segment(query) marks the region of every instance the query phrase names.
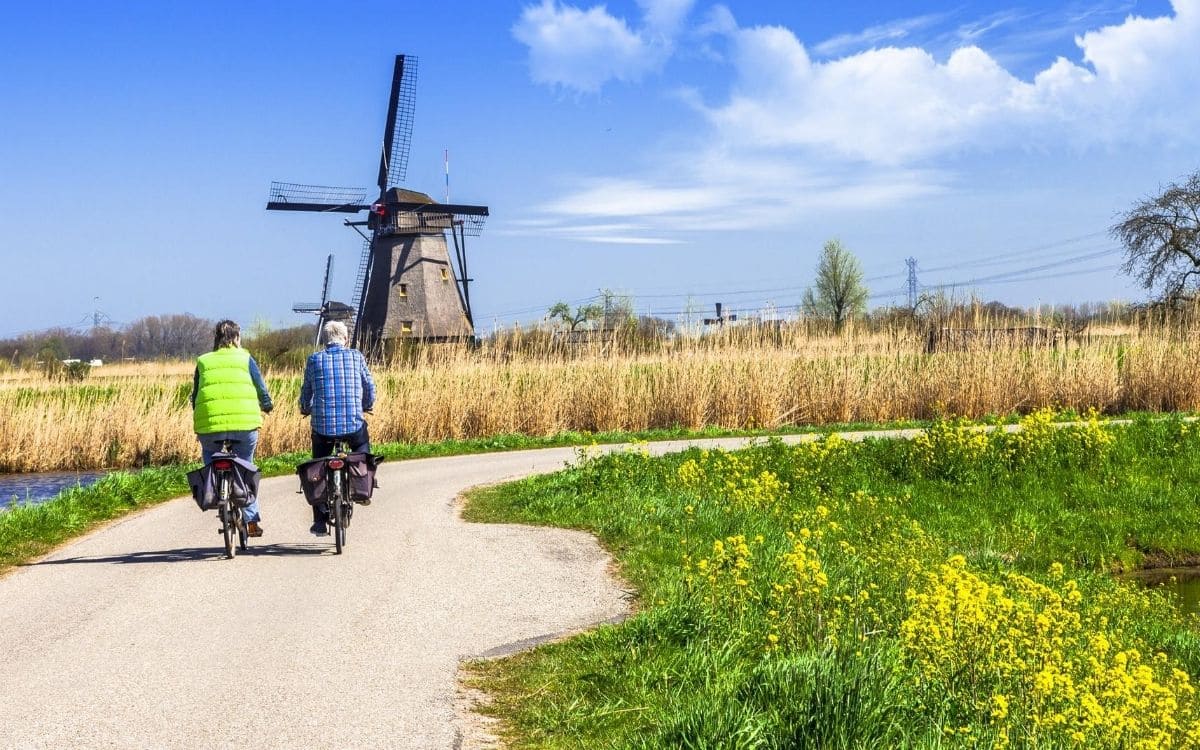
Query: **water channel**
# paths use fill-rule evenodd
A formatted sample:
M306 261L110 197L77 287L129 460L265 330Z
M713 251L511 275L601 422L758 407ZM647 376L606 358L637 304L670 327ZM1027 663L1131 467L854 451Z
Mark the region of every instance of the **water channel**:
M0 474L0 513L15 505L37 504L51 499L64 490L80 486L88 486L104 476L104 472L43 472L23 474Z
M1181 567L1179 568L1159 568L1142 570L1127 574L1128 578L1139 582L1148 587L1160 587L1174 594L1180 611L1186 614L1200 614L1200 567Z

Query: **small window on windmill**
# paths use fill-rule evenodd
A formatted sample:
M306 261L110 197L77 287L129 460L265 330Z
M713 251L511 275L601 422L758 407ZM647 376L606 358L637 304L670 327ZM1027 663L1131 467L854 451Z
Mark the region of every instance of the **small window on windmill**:
M441 278L444 283L448 283L450 279L449 272L445 266L440 269L441 274Z
M407 284L401 283L403 284L399 284L399 288L398 297L408 297Z
M404 320L406 321L401 321L401 333L406 334L411 334L412 332L413 321L409 320Z

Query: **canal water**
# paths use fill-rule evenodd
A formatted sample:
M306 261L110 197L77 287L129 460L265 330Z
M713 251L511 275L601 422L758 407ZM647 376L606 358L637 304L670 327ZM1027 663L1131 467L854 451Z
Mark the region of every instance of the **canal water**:
M1150 587L1161 587L1173 593L1180 610L1185 614L1200 614L1200 567L1182 567L1175 568L1147 569L1128 574L1128 577Z
M15 505L36 504L49 500L64 490L80 486L88 486L103 476L105 472L45 472L24 474L0 474L0 513Z

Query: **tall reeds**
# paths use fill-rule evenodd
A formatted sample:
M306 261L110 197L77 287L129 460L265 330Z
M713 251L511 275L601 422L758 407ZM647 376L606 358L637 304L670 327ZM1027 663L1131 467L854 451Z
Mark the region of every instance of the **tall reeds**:
M446 345L410 349L373 368L380 395L370 423L374 440L423 442L511 433L547 435L567 430L634 430L667 427L767 428L855 421L884 421L952 414L971 417L1029 411L1045 406L1118 413L1130 410L1193 410L1200 406L1200 342L1169 333L1167 328L1126 329L1119 335L1028 345L969 342L955 350L927 353L922 336L898 328L880 333L851 332L835 337L799 331L744 327L706 336L645 342L608 337L570 343L546 335L535 340L500 337L479 348ZM199 459L190 415L191 364L176 365L100 368L83 384L52 383L35 374L6 373L0 380L0 472L142 466ZM268 367L266 374L277 407L264 423L258 451L265 454L308 449L308 422L298 414L299 371Z

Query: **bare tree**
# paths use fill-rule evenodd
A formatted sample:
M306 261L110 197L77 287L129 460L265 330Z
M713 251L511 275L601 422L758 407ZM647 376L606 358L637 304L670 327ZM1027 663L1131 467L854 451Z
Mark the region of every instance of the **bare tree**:
M869 293L863 282L863 274L857 258L837 240L833 239L825 243L817 265L815 285L805 290L802 303L803 313L831 321L835 330L839 330L850 317L864 313Z
M1157 196L1146 198L1126 213L1121 221L1110 228L1110 233L1126 247L1126 258L1121 271L1134 277L1149 291L1163 301L1171 302L1193 298L1197 288L1195 277L1200 276L1200 170L1190 176L1182 185L1170 184Z
M132 354L141 357L167 357L178 358L195 356L211 349L214 322L188 314L175 314L159 316L147 316L131 323L127 329L127 335Z

